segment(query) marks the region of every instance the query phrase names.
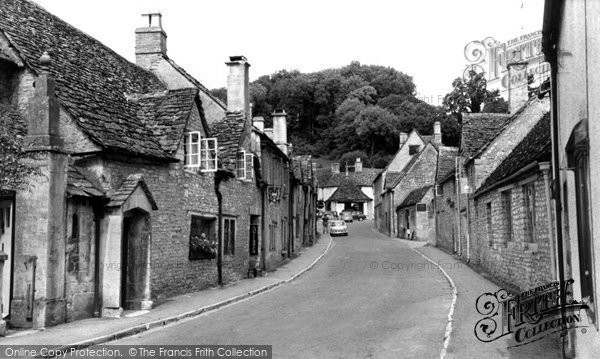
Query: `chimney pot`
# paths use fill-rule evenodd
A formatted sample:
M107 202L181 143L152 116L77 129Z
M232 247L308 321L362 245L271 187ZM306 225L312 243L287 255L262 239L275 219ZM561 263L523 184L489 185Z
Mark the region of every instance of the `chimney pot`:
M355 172L362 172L362 162L360 158L357 158L355 162Z
M136 58L136 64L144 68L149 68L156 58L158 58L166 56L167 50L166 43L167 35L162 26L162 15L158 13L141 14L148 17L148 26L138 28L135 30L136 38L135 50Z
M434 128L434 141L435 143L440 145L442 144L442 140L441 125L440 121L436 121L435 120L433 130Z
M406 142L408 138L408 134L404 132L400 132L399 135L399 143L400 147Z
M254 117L253 120L253 125L259 130L263 132L264 132L264 118L262 117Z
M282 109L277 109L272 113L273 121L273 140L278 147L287 155L288 154L287 131L287 116L286 112Z
M225 62L229 69L229 74L227 80L227 107L228 111L239 112L243 111L249 120L250 118L249 85L249 69L250 65L244 56L238 55L240 56L230 56L229 58L230 62Z
M331 163L331 172L335 174L335 173L339 173L340 171L340 164L338 163Z

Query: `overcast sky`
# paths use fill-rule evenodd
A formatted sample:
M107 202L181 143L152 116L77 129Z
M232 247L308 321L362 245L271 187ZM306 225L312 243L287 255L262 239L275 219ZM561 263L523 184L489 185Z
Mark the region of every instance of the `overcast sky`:
M327 0L278 1L274 0L169 0L34 0L59 17L102 42L129 60L134 61L134 29L146 24L140 14L159 11L163 16L163 27L167 34L168 55L209 88L225 87L227 73L224 63L230 55L246 55L251 65L251 80L281 69L296 69L306 72L347 65L354 60L367 64L390 66L413 77L419 96L436 105L439 97L450 91L452 80L461 74L466 64L463 53L464 47L468 42L491 36L502 42L532 31L542 30L543 0L402 0L335 1Z

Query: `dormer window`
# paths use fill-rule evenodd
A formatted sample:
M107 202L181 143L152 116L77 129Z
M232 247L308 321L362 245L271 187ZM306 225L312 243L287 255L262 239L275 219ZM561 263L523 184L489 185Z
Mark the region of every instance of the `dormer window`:
M418 153L420 148L420 146L418 145L409 145L409 155L413 155Z
M197 131L185 133L184 147L185 157L184 162L184 166L186 169L197 170L204 172L214 172L217 168L217 138L202 138L201 132Z

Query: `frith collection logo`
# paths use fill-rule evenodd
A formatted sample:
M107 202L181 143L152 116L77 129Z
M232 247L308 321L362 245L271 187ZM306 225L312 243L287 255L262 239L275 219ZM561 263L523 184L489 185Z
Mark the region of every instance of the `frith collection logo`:
M579 302L573 299L572 288L573 278L563 282L553 282L516 295L509 294L506 290L502 289L494 293L486 293L479 296L476 302L476 308L479 314L485 316L476 323L474 330L475 335L481 342L490 342L511 334L514 336L515 346L531 343L553 333L574 328L587 327L587 322L582 321L581 309L588 309L587 304ZM565 298L564 311L563 307L561 298Z

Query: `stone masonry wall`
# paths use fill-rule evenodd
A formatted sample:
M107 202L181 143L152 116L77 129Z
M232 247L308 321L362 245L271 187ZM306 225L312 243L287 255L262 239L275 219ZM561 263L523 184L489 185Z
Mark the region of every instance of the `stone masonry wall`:
M526 235L526 216L523 193L523 186L518 184L510 189L511 210L508 214L507 198L497 191L488 192L476 199L476 210L472 219L473 223L472 230L474 251L478 263L493 276L505 283L509 284L520 290L526 290L553 281L551 266L553 262L551 254L551 238L548 228L548 218L546 205L547 197L543 178L539 176L535 181L535 222L536 232L533 242L528 242ZM491 224L492 232L488 234L487 204L490 203L492 211ZM512 221L512 237L510 234L508 221Z
M456 216L457 201L456 196L456 185L455 178L452 177L439 185L442 189L444 195L436 197L436 218L437 240L437 245L450 252L454 252L454 243L458 232Z

